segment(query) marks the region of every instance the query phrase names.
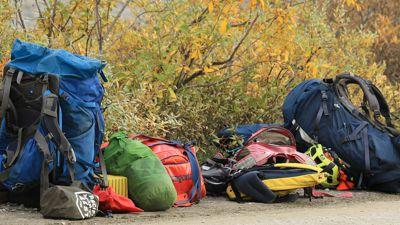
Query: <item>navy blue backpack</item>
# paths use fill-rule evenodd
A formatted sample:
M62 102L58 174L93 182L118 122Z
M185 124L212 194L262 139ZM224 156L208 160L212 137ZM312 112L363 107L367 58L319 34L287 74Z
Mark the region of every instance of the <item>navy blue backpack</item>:
M98 73L105 79L102 70L106 64L91 58L72 54L64 50L55 50L34 44L15 40L11 54L11 60L4 68L3 86L0 92L2 119L0 133L0 179L1 189L12 194L25 193L30 193L34 190L41 194L51 185L70 185L77 180L90 191L96 183L103 183L101 178L95 174L100 174L100 167L97 159L104 132L104 122L101 105L104 89L98 77Z
M341 74L332 79L319 80L315 79L304 81L291 91L286 98L283 107L285 127L291 130L294 134L298 143L299 150L304 150L311 144L319 143L326 147L330 148L337 153L339 157L348 163L359 188L365 188L373 190L396 193L400 193L400 142L399 133L393 126L388 105L382 94L377 87L370 82L358 76L350 74ZM360 108L350 101L349 85L358 85L362 91L363 97Z

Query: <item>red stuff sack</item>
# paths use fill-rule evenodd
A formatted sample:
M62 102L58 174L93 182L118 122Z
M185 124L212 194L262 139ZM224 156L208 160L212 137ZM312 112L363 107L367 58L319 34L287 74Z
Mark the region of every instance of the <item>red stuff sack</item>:
M125 197L115 193L111 186L106 188L107 189L103 189L98 185L96 185L93 190L93 193L99 197L99 209L103 211L111 211L115 213L136 213L143 212L143 210L139 208L135 205L131 199Z
M243 149L237 152L234 159L238 162L233 167L233 169L247 169L256 166L261 166L270 163L287 163L292 162L313 165L315 164L312 159L303 153L297 152L296 147L296 142L294 137L290 131L280 126L268 126L260 129L252 135L244 145Z
M158 156L172 180L177 193L177 199L174 204L174 207L178 207L189 206L205 197L206 191L200 168L196 155L195 149L190 144L184 144L160 138L155 138L143 135L131 135L131 138L140 140L144 144L150 147L154 153Z

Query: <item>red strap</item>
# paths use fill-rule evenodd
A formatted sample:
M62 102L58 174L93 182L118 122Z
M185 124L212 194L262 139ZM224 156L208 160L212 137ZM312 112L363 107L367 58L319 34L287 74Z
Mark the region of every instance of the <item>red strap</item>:
M350 192L348 192L348 191L337 194L332 194L325 192L318 191L314 189L312 191L312 196L317 198L320 197L329 197L346 198L352 198L353 196L354 195Z

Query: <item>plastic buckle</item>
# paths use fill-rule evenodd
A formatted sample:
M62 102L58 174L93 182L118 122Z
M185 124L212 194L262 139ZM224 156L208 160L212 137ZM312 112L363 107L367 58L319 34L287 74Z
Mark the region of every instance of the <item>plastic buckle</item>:
M322 100L325 101L329 100L328 99L328 97L326 91L321 91L322 96Z
M46 162L48 165L54 161L52 157L50 156L49 156L45 158Z
M379 118L381 115L380 111L376 110L374 110L374 116L375 118Z
M22 191L25 187L25 184L21 183L16 183L15 185L11 187L11 190L14 192L18 192Z
M17 70L13 67L10 67L7 71L6 75L9 76L13 76L13 75L16 71Z
M40 77L40 78L39 82L43 84L48 84L49 82L48 75L46 74L42 74Z
M74 151L72 147L71 147L70 151L68 153L68 159L70 163L75 163L77 159L76 158L75 152Z

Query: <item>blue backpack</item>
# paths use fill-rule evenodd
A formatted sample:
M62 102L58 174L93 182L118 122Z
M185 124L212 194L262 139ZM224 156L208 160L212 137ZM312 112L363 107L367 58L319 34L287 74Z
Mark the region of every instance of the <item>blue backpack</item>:
M50 185L71 185L74 181L78 181L90 191L95 184L103 182L96 174L100 174L96 157L101 154L99 150L102 142L104 130L104 122L101 105L104 89L97 75L101 74L105 80L102 70L105 64L97 60L82 56L72 54L64 50L55 50L34 44L21 41L17 39L14 43L11 54L11 61L5 65L4 72L3 85L0 98L1 102L2 118L0 133L0 182L3 190L14 194L27 192L34 189L39 190L41 195Z
M400 193L400 142L399 133L393 126L388 105L382 94L377 87L370 82L358 76L349 74L341 74L332 79L319 80L315 79L304 81L292 90L286 98L283 107L285 127L293 132L300 148L304 150L311 144L319 143L326 147L331 148L341 158L350 165L350 169L356 179L358 186L374 190L396 193ZM356 106L349 100L348 84L358 85L364 94L360 108Z

